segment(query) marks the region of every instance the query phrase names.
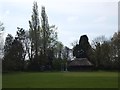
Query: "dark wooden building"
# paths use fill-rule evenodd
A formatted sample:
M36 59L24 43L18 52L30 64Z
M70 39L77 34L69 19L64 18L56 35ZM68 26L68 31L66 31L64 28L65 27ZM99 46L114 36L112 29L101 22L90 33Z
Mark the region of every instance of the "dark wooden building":
M71 71L81 71L92 70L93 68L93 64L86 58L75 58L75 59L69 62L68 66L68 70Z

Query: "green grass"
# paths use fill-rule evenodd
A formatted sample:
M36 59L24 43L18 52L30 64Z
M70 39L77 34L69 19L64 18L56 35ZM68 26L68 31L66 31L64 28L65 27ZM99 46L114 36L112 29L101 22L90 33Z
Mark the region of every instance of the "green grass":
M3 73L2 80L2 87L5 88L117 88L118 86L118 73L116 72L35 72L37 73L30 72L26 73L28 72L23 72L21 73L4 74Z
M2 75L0 71L0 90L2 87Z

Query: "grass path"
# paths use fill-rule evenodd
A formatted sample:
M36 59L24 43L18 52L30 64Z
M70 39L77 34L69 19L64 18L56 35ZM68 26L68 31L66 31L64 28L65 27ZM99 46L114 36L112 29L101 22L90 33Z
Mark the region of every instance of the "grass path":
M31 72L20 72L22 73L5 74L3 74L2 78L2 82L3 88L117 88L118 86L118 73L116 72L42 72L44 73L38 72L35 73Z

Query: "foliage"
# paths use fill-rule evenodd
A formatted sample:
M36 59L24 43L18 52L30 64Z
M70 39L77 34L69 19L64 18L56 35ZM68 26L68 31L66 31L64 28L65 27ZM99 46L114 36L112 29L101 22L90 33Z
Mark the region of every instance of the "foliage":
M111 40L107 40L105 37L105 36L98 37L94 39L92 44L93 46L92 45L93 49L93 50L92 54L94 54L89 56L92 58L92 62L95 64L96 68L101 69L110 69L108 70L113 69L117 69L118 71L119 66L118 68L119 60L119 54L118 54L120 49L119 48L119 41L120 43L119 36L119 32L117 33L115 33Z
M16 70L14 71L19 70L23 70L24 66L23 62L24 64L23 52L24 52L22 43L17 39L19 38L15 38L15 40L12 35L8 34L8 36L6 37L4 49L4 53L3 66L3 70L6 71L11 71Z
M80 44L78 44L74 47L73 48L73 56L75 56L77 58L87 58L88 56L88 52L91 47L88 41L88 37L86 35L82 35L80 38L79 43Z
M6 38L4 48L3 68L3 70L10 71L30 70L36 71L55 70L67 70L67 65L71 59L71 56L75 56L77 58L88 58L89 61L94 65L96 69L110 69L108 70L115 69L119 69L120 59L120 32L116 32L110 40L106 40L105 36L96 37L93 41L91 45L90 44L87 35L81 35L80 39L78 44L76 40L72 43L73 49L71 49L68 47L63 45L62 42L58 41L57 31L57 27L54 25L49 25L48 18L44 5L43 7L42 5L40 17L39 15L37 2L34 2L33 5L32 11L31 20L29 20L29 30L26 30L22 28L18 27L17 28L16 36L14 38L10 33ZM4 27L2 22L0 22L0 50L2 49L2 45L3 43L2 38L2 34L4 30ZM72 50L73 51L73 55L71 55Z
M0 31L4 31L5 27L4 27L2 22L0 20ZM1 34L1 33L0 32L0 34Z
M36 68L38 71L38 68L47 67L52 67L52 61L54 57L54 50L55 46L57 43L57 34L55 25L49 26L48 19L47 15L45 11L45 7L43 6L42 5L41 12L41 17L39 20L39 16L37 2L34 2L33 8L33 12L31 21L29 21L29 27L30 25L29 34L29 39L31 43L30 45L31 45L29 49L32 49L27 51L32 51L28 53L29 57L29 60L30 58L31 62L30 67L32 68L31 66L34 66L36 67L33 67L34 69ZM41 19L41 23L40 25L40 21Z
M3 36L5 27L4 27L2 22L0 20L0 60L3 55L3 50L4 44L4 40Z
M12 55L11 51L12 53L11 47L12 49L13 36L10 34L8 34L5 41L4 52L4 59L2 63L3 69L4 70L8 70L15 67L14 66L12 63L14 62L10 59L12 59Z
M38 41L39 43L40 31L39 18L38 7L36 2L34 2L33 8L33 12L31 18L32 18L30 22L29 20L29 25L30 29L29 27L29 32L31 44L31 61L33 58L34 57L38 58L38 53L39 47L38 43L39 45Z
M23 70L24 66L24 55L23 57L24 54L23 53L24 51L22 43L17 39L16 40L16 37L12 43L12 48L11 46L12 53L11 51L12 55L12 60L14 61L15 69L16 70Z
M119 69L120 61L120 32L118 30L118 32L114 34L112 39L111 40L111 59L113 62L114 66L118 69Z

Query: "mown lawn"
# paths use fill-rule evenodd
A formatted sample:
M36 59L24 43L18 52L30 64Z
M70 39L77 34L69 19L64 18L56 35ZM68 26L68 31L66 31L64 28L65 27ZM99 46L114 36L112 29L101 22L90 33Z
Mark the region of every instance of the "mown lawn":
M2 87L2 75L0 71L0 90Z
M20 73L15 73L7 74L3 74L2 79L2 87L5 88L117 88L118 86L118 73L116 72L22 72Z

